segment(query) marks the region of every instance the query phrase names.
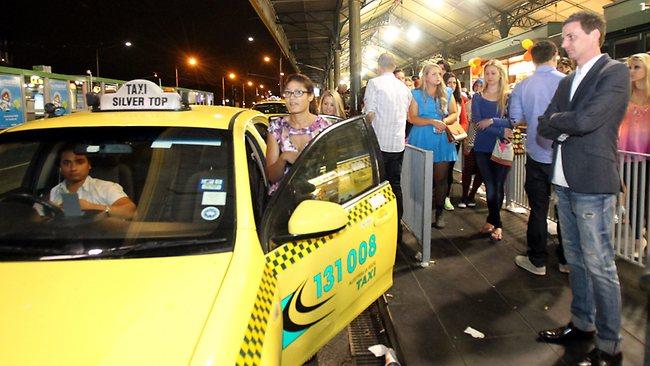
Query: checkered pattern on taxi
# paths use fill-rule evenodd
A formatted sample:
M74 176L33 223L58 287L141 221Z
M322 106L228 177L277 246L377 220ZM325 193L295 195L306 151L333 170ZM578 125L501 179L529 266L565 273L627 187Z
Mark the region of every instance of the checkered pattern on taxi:
M271 266L267 262L263 275L259 289L256 298L253 309L237 359L236 365L240 366L259 365L261 361L261 356L266 329L271 311L274 297L277 287L277 278L274 274Z
M269 316L271 312L273 299L277 288L277 275L307 255L313 252L327 241L333 238L338 234L333 234L326 237L287 243L268 255L266 259L266 264L261 283L256 298L253 309L236 363L237 366L248 366L259 365L261 361L261 354ZM384 188L366 197L361 201L354 205L348 213L349 226L367 217L372 213L396 198L387 184ZM373 208L369 201L373 197L382 193L387 200L380 206Z

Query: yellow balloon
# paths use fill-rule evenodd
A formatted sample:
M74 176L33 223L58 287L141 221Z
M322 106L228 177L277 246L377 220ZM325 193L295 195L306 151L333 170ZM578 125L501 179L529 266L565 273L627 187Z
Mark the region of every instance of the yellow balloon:
M526 50L528 50L533 46L534 42L530 39L524 39L521 43L522 47Z

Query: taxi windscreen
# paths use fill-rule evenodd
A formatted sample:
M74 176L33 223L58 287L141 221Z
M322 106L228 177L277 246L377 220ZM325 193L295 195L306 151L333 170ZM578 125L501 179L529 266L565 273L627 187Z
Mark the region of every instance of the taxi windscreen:
M193 128L141 127L97 127L93 128L61 128L0 134L0 260L49 260L167 256L195 254L232 250L234 231L234 197L231 138L228 131Z

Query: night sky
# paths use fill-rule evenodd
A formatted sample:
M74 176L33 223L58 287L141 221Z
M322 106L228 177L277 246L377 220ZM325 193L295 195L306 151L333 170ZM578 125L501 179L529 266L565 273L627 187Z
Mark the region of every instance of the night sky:
M159 73L165 86L175 85L174 68L178 64L180 86L211 91L220 93L222 74L232 71L236 73L241 86L241 74L252 73L277 77L278 65L265 64L262 59L264 55L279 57L279 48L247 0L162 1L158 0L42 1L15 0L4 1L0 15L0 51L8 51L9 59L0 65L28 69L35 65L49 65L55 73L82 75L89 69L96 75L95 52L99 45L100 76L125 80L144 78L157 82L153 77L154 72ZM273 80L260 77L245 77L257 83L273 84ZM187 66L188 56L196 56L199 64L194 68ZM127 40L134 44L128 49L122 45ZM252 43L247 41L248 36L255 37Z

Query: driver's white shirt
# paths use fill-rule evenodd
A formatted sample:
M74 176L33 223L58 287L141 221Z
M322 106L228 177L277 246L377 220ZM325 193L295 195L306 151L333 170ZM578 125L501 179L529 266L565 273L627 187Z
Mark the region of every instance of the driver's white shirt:
M118 184L113 182L92 178L91 176L87 176L82 186L77 191L79 199L83 199L91 203L107 206L110 206L119 199L123 197L127 197L122 187ZM64 180L50 190L50 201L58 205L62 205L62 193L70 193Z

